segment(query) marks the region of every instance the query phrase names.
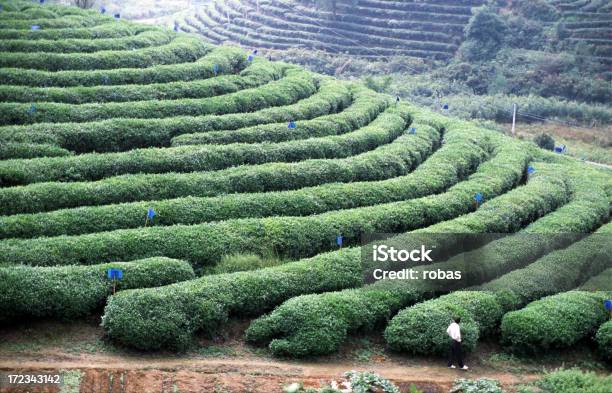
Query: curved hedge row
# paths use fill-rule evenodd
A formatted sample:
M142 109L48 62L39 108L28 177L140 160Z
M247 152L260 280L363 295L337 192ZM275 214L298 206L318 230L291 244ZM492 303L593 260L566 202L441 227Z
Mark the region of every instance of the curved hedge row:
M152 119L191 116L220 115L241 112L251 112L273 106L286 105L308 97L316 92L318 78L309 72L295 69L287 71L283 77L262 86L213 97L201 98L185 98L157 100L133 101L128 105L122 102L73 104L46 102L36 103L34 114L30 111L32 103L0 103L0 109L4 115L4 124L58 123L64 122L60 127L69 128L78 128L80 122L96 122L115 119ZM41 124L36 130L43 129L50 124Z
M205 173L169 174L125 175L93 182L61 182L43 183L7 188L0 188L0 215L37 212L84 206L175 198L186 196L213 196L234 193L259 192L290 190L332 182L345 183L387 179L406 174L415 166L415 156L411 151L407 151L404 144L411 136L406 135L399 138L392 143L353 157L342 159L318 160L309 160L296 163L276 163L230 168L220 171Z
M80 15L68 15L57 18L26 19L16 20L0 20L0 29L30 29L32 25L38 25L42 29L59 29L81 27L93 27L105 23L109 23L113 21L113 18L108 16L97 15L91 15L84 17Z
M517 308L518 304L511 304L507 299L515 299L519 291L523 299L536 299L537 295L520 290L534 285L544 294L556 290L571 289L589 273L596 274L606 266L606 258L600 258L600 248L590 241L577 242L568 249L553 252L524 269L514 270L558 247L563 247L579 236L574 234L589 232L607 220L610 208L606 193L591 179L575 179L573 200L555 211L532 223L515 236L494 241L477 250L458 255L441 264L445 266L444 270L462 270L462 278L457 283L443 281L432 286L444 291L457 287L489 280L507 272L512 272L488 284L483 285L482 289L491 290L495 293L473 292L455 292L437 299L427 301L401 311L390 321L385 332L385 337L390 347L397 350L421 354L445 354L450 342L445 329L454 314L461 315L463 323L477 328L475 336L470 335L470 340L464 343L464 348L469 351L475 347L478 337L489 335L498 325L505 310ZM428 318L423 320L423 312L436 316L435 323ZM538 279L547 277L545 285ZM429 267L434 271L437 263ZM582 259L575 259L579 255L583 255ZM595 259L597 264L590 263Z
M40 39L45 40L78 39L96 39L119 38L137 34L149 30L157 30L158 27L141 24L126 23L121 21L117 23L111 23L85 28L72 28L45 30L38 30L34 31L30 29L26 30L20 29L0 29L0 40L6 40L18 39L31 41Z
M151 173L213 171L240 165L251 165L272 162L294 162L310 159L343 158L352 156L392 142L404 132L410 121L408 111L393 107L384 112L371 123L362 128L345 134L294 141L275 143L187 146L157 149L139 149L118 153L96 154L86 154L68 157L37 158L26 160L8 160L0 162L0 184L10 186L49 181L94 180L130 173Z
M336 112L346 107L352 100L349 83L327 79L322 82L318 92L305 99L282 106L270 107L247 113L234 113L222 115L192 116L185 116L156 119L114 119L88 123L40 124L25 126L14 126L0 127L0 140L19 142L54 144L76 152L89 152L93 150L105 152L128 150L139 147L168 146L173 137L185 133L202 132L212 130L225 130L241 128L258 124L273 123L291 120L304 120ZM299 100L299 95L304 92L289 89L289 96L271 95L271 100Z
M583 291L612 291L612 267L608 269L589 279L588 281L581 285L579 289Z
M155 287L192 279L196 276L188 262L166 258L152 258L129 262L117 262L87 266L41 267L20 266L0 267L0 321L13 321L24 318L38 318L45 317L65 319L71 319L88 315L104 304L107 297L112 294L113 282L107 279L107 269L114 268L123 270L123 279L116 282L116 290L135 288Z
M207 55L196 60L183 63L151 66L146 68L125 68L98 70L95 66L89 71L45 71L20 68L0 68L0 80L3 80L3 84L32 86L37 87L56 87L136 84L163 83L177 81L187 81L208 78L214 76L214 66L219 59L212 60ZM242 55L241 62L242 67L246 66L246 56ZM229 73L222 68L221 63L219 73ZM210 52L214 49L210 47L206 53Z
M10 52L0 52L0 67L8 68L13 67L49 71L86 70L94 69L101 70L123 68L144 68L159 65L164 65L195 61L211 50L210 45L195 37L179 35L169 43L161 46L132 50L102 51L90 53L65 53L39 52L32 53Z
M281 78L287 69L287 65L282 63L257 62L242 70L244 53L241 49L232 47L218 47L205 57L210 61L214 61L219 69L217 76L185 82L180 81L142 85L132 84L111 86L103 85L99 86L73 87L39 87L0 85L0 101L17 103L48 102L75 104L115 102L121 102L191 98L206 98L235 92L249 88L256 87ZM225 75L239 72L239 75Z
M81 52L85 53L92 52L114 50L130 50L163 45L168 44L176 35L164 30L146 30L137 34L120 38L102 39L93 40L89 39L37 40L17 39L0 41L0 52L49 52L64 53Z
M599 328L596 334L595 338L598 345L598 349L602 356L608 361L612 361L612 321L609 321L602 324Z
M182 350L188 347L195 332L202 329L211 334L228 320L229 314L258 315L289 298L305 293L336 290L359 285L362 281L359 249L347 249L340 252L331 252L308 259L253 271L214 275L160 288L145 290L122 291L108 300L102 319L102 325L110 338L119 343L144 350L167 348Z
M136 291L113 297L109 302L103 318L103 325L112 338L124 344L144 349L165 347L181 349L189 342L193 333L198 330L210 332L227 320L229 313L260 314L290 297L305 293L335 290L363 284L363 278L360 248L346 248L339 251L320 255L308 260L283 265L279 267L258 270L239 274L248 277L248 282L234 285L234 280L218 275L171 287L162 292ZM521 149L510 149L505 153L493 158L497 163L493 165L483 165L479 168L480 174L473 177L474 183L501 178L505 189L510 188L520 177L527 159L523 156L518 169L512 168L508 161L515 161L525 152ZM305 270L298 275L303 279L297 287L285 276L271 274L278 269L289 269L299 265ZM150 320L134 314L132 307L146 309L158 318L159 324L153 325ZM446 199L441 196L439 205L443 206L457 196L448 195ZM320 266L321 259L334 258L329 265ZM337 284L325 286L332 279L342 280ZM322 272L322 277L309 275L311 271ZM281 288L279 292L273 292L274 296L268 294L275 288ZM453 134L449 131L448 136L450 145ZM194 304L206 304L194 310ZM180 310L169 315L169 309ZM475 138L486 144L485 138ZM458 212L446 212L449 216ZM220 286L214 285L219 278Z
M462 178L487 156L480 147L456 137L456 141L448 141L444 148L434 154L409 175L377 182L344 183L333 183L292 191L237 194L231 194L213 198L199 198L191 197L161 201L128 203L95 207L83 207L52 212L26 215L0 216L0 238L49 236L90 233L142 226L143 212L152 207L157 215L152 225L194 224L236 218L259 217L278 215L301 216L320 213L331 210L345 209L413 198L442 191ZM410 149L416 159L423 160L437 143L440 137L438 133L423 126L418 135L411 142ZM460 147L465 149L460 153L453 149Z
M0 143L0 160L4 160L22 158L33 158L43 156L51 157L66 156L72 155L73 153L67 150L57 146L45 144L17 143L9 143Z
M371 330L388 319L397 311L426 297L428 290L426 284L421 288L415 284L424 282L400 282L401 280L383 280L359 289L293 298L278 307L270 314L253 321L247 332L247 340L260 343L270 341L269 347L275 355L303 356L324 354L336 351L349 332L360 330ZM537 215L543 215L554 209L565 201L565 185L552 174L541 174L525 185L490 200L475 212L416 231L414 233L459 233L502 232L514 231ZM438 197L436 202L442 202L436 208L447 205L453 194L453 188L465 186L470 180L458 184L445 194ZM509 185L507 178L498 192L504 192L513 185L511 180ZM471 186L482 185L482 181L474 179ZM489 192L487 199L497 194ZM445 263L439 263L438 267L443 268ZM512 222L508 222L508 217L512 217Z
M220 222L188 226L180 225L120 230L81 236L17 240L11 239L0 242L0 263L15 260L34 265L85 264L101 260L132 259L150 256L184 257L196 266L210 265L218 261L223 255L236 253L251 252L262 254L268 249L289 257L305 257L330 249L337 234L342 233L348 242L357 242L361 233L373 231L390 231L416 227L440 218L432 212L432 218L408 214L414 209L409 202L396 202L386 204L325 213L306 217L277 217L231 220Z
M287 123L266 124L229 131L225 130L180 135L172 139L172 146L211 144L247 143L279 142L342 134L365 125L371 121L389 106L389 98L359 85L353 85L352 90L353 100L350 106L346 107L343 111L309 120L301 121L292 129L288 129Z
M565 348L594 333L608 318L608 313L603 306L603 301L611 296L612 292L595 292L569 291L545 298L531 303L521 310L510 312L504 315L501 325L502 343L509 346L512 351L524 353L533 353L552 348Z

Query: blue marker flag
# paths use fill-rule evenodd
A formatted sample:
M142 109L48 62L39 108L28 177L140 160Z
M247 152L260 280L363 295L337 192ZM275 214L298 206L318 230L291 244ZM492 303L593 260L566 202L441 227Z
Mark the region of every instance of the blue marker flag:
M247 61L250 62L252 62L254 57L252 56L254 55L250 55L247 57Z
M258 52L258 50L256 49L254 50L253 51L253 55L256 55Z
M173 28L174 32L178 32L179 28L178 24L176 23L175 23Z
M32 114L36 112L36 108L35 104L32 104L28 110L27 112L30 114Z
M152 219L154 218L156 214L153 208L149 208L147 212L147 217L148 219Z
M608 311L612 311L612 300L605 300L604 302L604 306Z
M339 247L341 247L343 243L343 236L340 235L336 237L336 242Z
M115 19L120 19L120 13L115 13L114 16Z
M123 276L123 273L121 269L109 268L107 271L107 275L108 279L115 280L121 280Z
M555 147L554 151L556 152L554 153L561 153L565 152L566 148L566 145L562 144L560 145Z
M38 25L32 25L31 28L31 30L40 30L40 26Z
M474 197L474 199L479 205L482 202L483 198L482 194L480 193L476 193Z
M527 171L528 174L533 174L535 172L535 168L531 167L533 166L528 166Z
M413 127L409 129L408 133L411 134L416 134L416 129L417 128Z
M295 122L296 121L290 121L288 124L288 128L291 129L295 129L297 126Z
M45 0L39 0L39 2L40 4L44 4Z
M104 5L100 6L99 10L101 14L105 14L106 13L106 9Z
M449 106L447 103L443 105L443 109L446 110L450 109L449 108Z

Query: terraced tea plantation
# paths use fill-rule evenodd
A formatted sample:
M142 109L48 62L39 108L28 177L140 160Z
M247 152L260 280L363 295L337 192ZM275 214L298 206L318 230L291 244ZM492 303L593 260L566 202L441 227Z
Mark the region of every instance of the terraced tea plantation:
M299 47L375 59L388 56L406 56L446 60L452 57L463 39L463 31L471 16L471 9L485 3L481 0L452 1L448 0L414 1L361 0L357 6L351 1L337 1L336 16L332 18L332 12L323 11L301 5L295 2L278 0L215 0L201 7L199 12L177 17L176 23L181 30L200 34L211 43L235 42L248 47L287 49Z
M595 337L602 356L611 356L612 330L602 301L611 298L612 254L612 174L467 122L423 110L353 83L318 75L292 65L268 61L259 54L228 46L213 46L197 36L126 22L97 12L28 2L1 0L0 21L0 319L4 325L41 319L68 320L99 314L106 337L118 346L149 350L186 350L195 338L221 332L232 316L253 319L245 334L248 342L268 347L272 354L296 357L334 353L353 332L382 331L389 347L404 353L438 355L448 346L445 329L453 315L462 316L466 350L474 349L479 339L492 335L514 353L535 353L550 348L565 348ZM383 266L364 262L360 254L362 234L395 233L391 240L419 248L419 239L435 234L509 234L472 250L457 253L458 245L444 236L429 246L446 252L449 257L428 266L406 263L406 267L447 271L462 270L471 288L447 281L382 280L365 283L372 270ZM397 53L421 55L418 42L442 39L467 20L462 11L476 2L461 1L459 5L407 3L405 13L448 12L458 17L425 38L412 21L397 32ZM255 262L222 274L218 265L247 255ZM252 255L277 258L274 266L263 267ZM446 56L454 47L441 47L424 55ZM466 267L466 262L484 253L491 256ZM279 24L272 32L290 38ZM231 19L242 9L228 8ZM375 21L377 1L370 1ZM232 31L240 32L240 24L231 23ZM275 1L258 6L276 8Z
M581 0L577 1L567 0L551 0L551 2L561 13L563 20L564 27L567 31L569 36L568 40L574 43L592 47L592 51L595 56L599 57L602 62L608 65L612 65L612 5L609 1L591 0Z

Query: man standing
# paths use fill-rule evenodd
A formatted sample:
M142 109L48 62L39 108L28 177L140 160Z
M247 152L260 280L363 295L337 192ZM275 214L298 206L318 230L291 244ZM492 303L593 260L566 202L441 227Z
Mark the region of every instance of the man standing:
M467 370L469 368L463 364L463 357L462 352L461 341L460 318L456 316L453 321L447 329L447 333L450 337L452 341L449 358L448 367L454 369L455 369L454 361L457 360L459 368L463 370Z

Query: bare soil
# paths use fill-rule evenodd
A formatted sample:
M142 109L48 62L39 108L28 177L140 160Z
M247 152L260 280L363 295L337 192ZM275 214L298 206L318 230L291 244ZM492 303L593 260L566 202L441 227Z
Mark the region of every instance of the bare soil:
M554 358L537 364L506 357L495 344L484 343L477 352L468 356L469 372L445 368L444 358L417 358L386 351L382 337L373 335L356 337L344 346L339 354L329 357L296 361L272 357L265 348L252 347L244 343L242 336L249 321L233 321L223 333L214 339L200 338L192 351L183 354L163 353L140 353L115 347L104 340L97 318L74 323L42 322L23 324L0 328L0 373L26 373L31 374L60 372L74 379L61 389L56 386L41 386L26 389L0 388L0 392L125 393L193 393L197 392L226 393L281 393L283 386L293 382L301 382L308 387L319 387L329 384L333 380L340 381L344 372L351 370L373 371L395 382L403 392L409 392L411 383L426 393L447 393L456 378L491 378L499 380L507 391L513 392L516 386L536 379L542 370L573 362L593 365L595 361L588 351L570 360Z

